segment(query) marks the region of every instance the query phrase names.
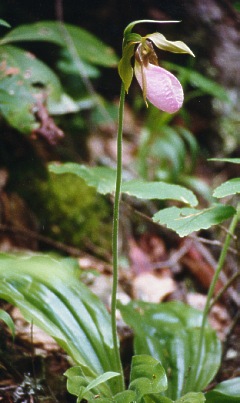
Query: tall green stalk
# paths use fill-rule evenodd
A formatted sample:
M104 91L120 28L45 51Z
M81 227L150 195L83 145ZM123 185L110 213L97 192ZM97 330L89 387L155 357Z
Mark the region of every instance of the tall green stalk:
M198 352L196 371L196 377L197 375L198 369L201 365L201 360L203 349L203 345L205 326L207 321L207 317L210 310L211 304L211 300L213 296L215 288L217 282L225 261L229 246L237 225L240 219L240 202L237 207L237 212L233 217L227 234L225 240L218 262L218 264L214 275L208 292L207 299L204 310L203 315L200 333Z
M117 332L116 313L117 294L118 280L118 242L119 220L119 210L121 194L122 172L122 138L123 126L124 110L125 92L124 85L122 82L121 89L119 106L118 123L117 146L117 169L116 182L114 203L113 218L113 233L112 240L113 262L113 279L112 290L111 311L111 315L112 335L117 369L121 375L121 376L117 378L119 383L119 392L124 390L124 378L120 355L118 336Z

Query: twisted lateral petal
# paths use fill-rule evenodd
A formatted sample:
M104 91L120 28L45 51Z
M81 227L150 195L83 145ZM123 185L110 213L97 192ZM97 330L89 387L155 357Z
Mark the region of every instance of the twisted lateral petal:
M142 65L142 67L136 60L135 65L135 75L147 99L155 106L159 109L166 112L171 113L177 112L181 107L184 99L183 90L181 85L177 78L172 74L166 70L158 66L154 65L150 63L146 66Z

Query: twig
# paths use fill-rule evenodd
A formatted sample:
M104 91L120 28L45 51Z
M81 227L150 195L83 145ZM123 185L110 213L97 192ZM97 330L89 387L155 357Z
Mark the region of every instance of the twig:
M215 304L222 296L224 293L237 278L240 277L240 271L239 271L233 275L226 283L218 293L212 301L210 305L209 309L210 311ZM232 298L239 308L240 304L240 297L239 295L238 300L235 299L237 298ZM232 291L236 291L234 290L232 289Z

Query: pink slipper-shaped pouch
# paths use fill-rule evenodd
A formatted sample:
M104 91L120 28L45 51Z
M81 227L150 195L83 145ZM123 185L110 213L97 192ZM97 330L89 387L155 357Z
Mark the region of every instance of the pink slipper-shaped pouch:
M181 107L184 99L183 90L181 85L177 78L172 74L166 70L156 65L149 63L145 66L135 61L135 75L143 91L144 95L154 106L161 110L169 113L173 113L178 111Z

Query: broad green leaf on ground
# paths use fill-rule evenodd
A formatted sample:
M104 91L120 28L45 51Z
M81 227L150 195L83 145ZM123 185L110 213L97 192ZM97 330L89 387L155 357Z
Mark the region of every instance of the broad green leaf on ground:
M212 158L207 160L209 161L224 162L234 163L236 164L240 164L240 158Z
M189 392L199 392L205 388L211 381L215 375L221 362L221 345L214 331L207 325L204 336L203 347L203 352L199 364L197 363L198 351L198 345L200 334L200 328L202 320L202 312L178 302L155 304L134 301L126 305L118 305L124 320L134 331L134 342L135 354L148 354L160 361L167 374L168 380L168 389L163 394L174 400Z
M95 187L98 192L102 194L106 194L114 192L115 188L116 175L116 171L110 168L104 167L89 167L75 163L66 163L61 165L57 164L51 164L49 167L50 172L57 174L61 174L70 173L76 175L80 177L90 186Z
M69 46L69 37L77 51L79 57L93 64L95 64L109 67L116 66L117 62L116 56L112 49L96 37L82 28L68 24L64 24L64 28L60 23L53 21L42 21L36 23L19 26L11 31L1 39L1 44L28 41L44 41L53 43L66 48Z
M135 399L135 393L134 391L126 390L114 396L114 402L117 403L132 403Z
M240 178L234 178L223 183L214 190L213 195L215 197L220 198L228 196L238 194L236 193L240 193Z
M204 394L200 392L199 393L191 392L183 396L174 403L204 403L206 400Z
M132 357L132 361L130 377L130 382L129 389L136 392L136 399L139 403L144 395L151 394L159 394L167 389L167 379L166 374L162 366L159 361L151 356L147 355L137 355Z
M169 62L164 62L164 67L171 70L176 71L181 82L186 82L199 89L203 93L209 94L217 98L226 102L230 102L230 99L224 87L223 87L214 81L210 79L199 73L195 70L177 65Z
M163 182L146 182L139 180L131 180L133 181L126 182L122 184L122 192L139 198L146 199L157 199L161 200L166 199L177 200L195 207L198 203L197 199L193 192L189 190L184 187L177 185L168 184Z
M171 207L163 209L156 213L153 217L153 221L157 222L168 227L178 233L180 237L184 237L193 232L202 229L207 229L214 225L219 224L231 217L237 212L232 206L225 206L220 204L216 204L208 208L201 210L190 208L185 208Z
M98 376L97 378L90 380L88 377L88 381L82 371L81 367L72 367L66 371L64 375L67 377L67 390L72 394L78 397L79 400L84 398L89 399L94 398L94 395L104 393L104 388L99 386L106 386L102 384L105 384L111 378L121 375L118 373L110 371Z
M7 325L10 330L14 339L15 336L15 326L13 321L10 315L5 311L1 309L0 310L0 321L2 321Z
M157 396L153 394L149 394L145 396L144 397L143 399L144 403L174 403L172 399L170 399L165 396Z
M111 332L110 316L102 303L79 279L79 273L75 261L68 259L55 259L48 256L37 255L25 256L0 254L0 298L5 299L19 308L25 318L39 327L52 336L67 353L71 356L75 363L82 367L84 374L90 375L94 378L109 370L116 371ZM115 379L108 381L116 394L119 390L115 386Z
M240 401L240 377L238 377L220 383L212 390L206 393L205 398L206 396L206 403L239 403Z
M195 206L198 202L193 192L183 187L176 185L167 184L163 182L144 182L140 180L131 180L133 181L123 182L122 187L122 192L135 197L146 199L172 199ZM114 192L116 179L116 171L110 168L104 167L87 167L87 166L74 163L67 163L59 165L57 164L52 164L48 167L50 171L56 174L72 173L82 178L89 186L94 186L99 193L105 194Z

